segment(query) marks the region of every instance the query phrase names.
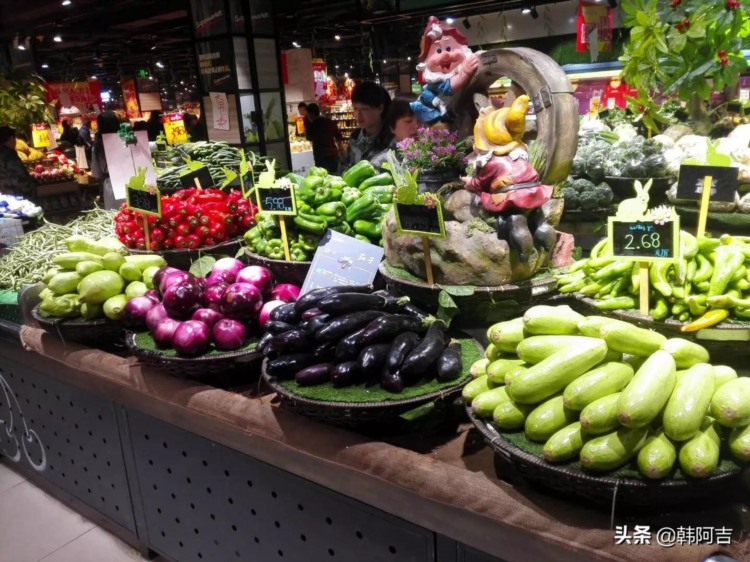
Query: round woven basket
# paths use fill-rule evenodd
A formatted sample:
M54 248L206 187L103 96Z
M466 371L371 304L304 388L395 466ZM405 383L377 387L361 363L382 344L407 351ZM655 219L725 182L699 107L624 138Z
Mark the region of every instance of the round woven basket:
M566 464L550 464L541 458L518 447L505 439L493 424L477 417L468 403L466 409L467 415L500 460L511 465L525 480L534 485L584 501L609 506L613 504L637 507L675 505L717 495L737 486L741 472L739 468L715 473L706 479L673 479L653 480L593 475Z
M164 258L169 266L184 270L188 270L193 262L203 256L208 255L218 256L223 255L233 257L236 255L242 244L242 238L240 237L213 246L194 249L173 249L156 252ZM129 252L135 255L156 253L152 251L130 249Z
M649 204L652 206L667 202L666 194L673 180L671 177L649 178L605 177L604 180L612 189L615 201L621 201L625 199L637 197L633 185L636 180L644 184L650 179L654 180L649 191Z
M169 356L159 351L146 349L138 345L135 332L128 332L125 337L125 343L127 347L138 359L142 363L160 370L179 378L184 378L221 387L241 386L258 380L262 355L253 349L230 352L214 353L208 356L194 357Z
M284 282L302 286L304 282L312 262L308 261L300 262L270 259L245 249L245 260L251 265L259 265L268 268L272 273L276 282Z
M124 332L122 325L118 322L107 319L86 320L82 318L71 319L63 318L55 318L44 316L39 310L38 304L31 311L31 315L45 331L58 335L62 341L71 341L96 347L104 347L108 348L115 347L122 343Z
M463 329L486 328L491 324L517 316L532 304L539 304L557 293L556 281L551 276L539 277L495 287L475 287L472 296L451 296L460 311L451 324ZM442 289L440 285L431 285L396 275L393 269L385 262L381 262L379 272L385 280L387 289L409 296L416 305L433 314L437 312L439 305L439 296Z

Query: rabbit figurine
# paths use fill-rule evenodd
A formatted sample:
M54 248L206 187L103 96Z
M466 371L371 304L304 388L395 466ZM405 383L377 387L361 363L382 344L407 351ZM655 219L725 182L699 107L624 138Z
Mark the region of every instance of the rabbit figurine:
M636 191L636 197L624 200L619 204L615 218L621 220L627 220L631 221L636 220L646 219L649 201L649 193L653 180L649 179L644 186L637 179L634 183L634 187Z

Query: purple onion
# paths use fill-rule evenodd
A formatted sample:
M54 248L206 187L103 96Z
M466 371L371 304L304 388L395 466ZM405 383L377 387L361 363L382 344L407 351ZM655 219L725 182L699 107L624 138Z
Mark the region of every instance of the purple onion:
M238 349L244 345L247 332L245 327L241 322L231 319L220 319L213 327L211 333L211 337L214 344L217 349L227 351L232 351Z
M190 280L178 284L172 285L165 291L162 303L167 313L171 318L180 319L188 319L201 306L202 298L202 293L197 285L194 281Z
M152 330L152 336L158 347L171 347L172 345L173 337L177 329L181 323L177 320L166 317L160 321L155 330Z
M220 305L221 311L226 317L241 320L255 319L263 304L261 293L257 287L249 283L238 282L233 284L228 287L222 296Z
M146 324L148 328L153 334L156 330L160 322L164 320L164 319L168 319L168 315L163 305L162 304L158 304L150 309L146 315Z
M286 303L280 300L272 300L266 302L262 307L258 316L258 325L259 329L264 331L266 323L270 320L270 315L272 310Z
M203 294L203 306L220 312L220 307L221 297L229 285L225 283L221 282L207 287Z
M191 319L194 320L200 321L204 323L211 328L220 320L225 317L219 312L215 310L208 308L201 308L196 310Z
M210 335L211 331L205 323L194 320L188 320L179 324L172 337L172 346L178 353L191 356L198 355L207 351L210 344Z
M287 283L283 283L275 285L271 291L271 300L279 300L287 303L296 301L299 297L300 291L300 287L296 285Z
M159 303L145 296L137 296L127 302L122 315L121 320L124 325L129 328L137 328L146 326L146 318L149 311Z
M272 272L267 268L262 266L253 265L244 268L237 274L236 283L248 283L257 287L260 292L264 297L270 293L274 283Z

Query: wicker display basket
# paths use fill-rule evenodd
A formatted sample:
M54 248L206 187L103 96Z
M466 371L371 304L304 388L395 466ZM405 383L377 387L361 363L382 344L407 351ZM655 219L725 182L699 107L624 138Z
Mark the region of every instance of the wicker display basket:
M649 191L649 204L653 206L664 203L668 200L666 194L674 180L669 176L658 178L636 178L614 177L605 177L603 181L610 186L614 194L615 201L621 201L625 199L637 197L633 186L635 181L639 181L644 184L652 179L652 185Z
M185 378L220 387L242 386L258 380L262 355L253 349L247 349L229 352L219 352L204 356L192 357L171 356L157 350L147 349L139 345L137 341L137 334L133 332L128 332L125 337L125 343L127 347L138 359L142 363L160 370L179 378Z
M245 252L245 260L251 265L259 265L268 268L272 273L276 282L280 282L289 283L302 286L304 282L312 262L308 261L302 262L279 260L273 260L252 252L246 249Z
M164 250L156 252L164 258L169 266L184 270L188 270L193 262L206 255L235 257L242 244L242 238L240 237L212 246L193 249L176 249ZM153 254L154 252L150 251L130 249L129 252L134 255L147 254Z
M612 475L594 475L575 467L572 462L561 464L552 464L512 443L491 423L477 417L467 403L465 412L502 464L510 465L526 481L541 488L574 498L608 507L613 505L636 507L678 505L709 497L719 498L723 492L736 491L741 471L740 466L732 462L720 466L715 474L705 479L674 479L652 480Z
M31 311L31 315L45 331L58 335L64 341L72 341L91 346L108 348L115 347L122 343L124 332L122 325L118 322L107 319L88 320L81 318L72 319L47 317L40 312L38 304Z
M528 280L510 283L495 287L475 287L472 296L451 296L460 311L451 324L462 329L486 328L494 323L518 316L529 306L543 302L557 293L556 281L550 274L542 274ZM409 296L414 304L433 314L437 312L439 305L439 296L442 289L440 285L431 285L419 280L402 270L393 267L383 261L378 270L385 280L387 289Z

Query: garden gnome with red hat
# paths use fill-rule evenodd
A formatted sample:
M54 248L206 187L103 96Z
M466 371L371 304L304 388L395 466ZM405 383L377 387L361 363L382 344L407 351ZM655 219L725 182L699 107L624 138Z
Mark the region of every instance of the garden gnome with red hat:
M447 109L447 99L466 85L478 68L478 57L468 46L466 37L457 29L431 16L428 21L421 40L418 70L422 71L426 84L418 100L410 104L420 122L427 124L452 121L453 115Z

